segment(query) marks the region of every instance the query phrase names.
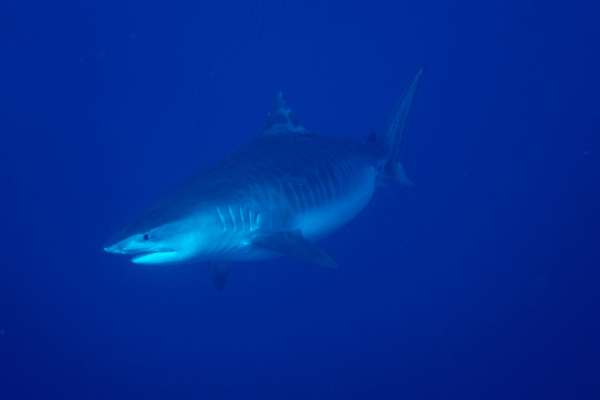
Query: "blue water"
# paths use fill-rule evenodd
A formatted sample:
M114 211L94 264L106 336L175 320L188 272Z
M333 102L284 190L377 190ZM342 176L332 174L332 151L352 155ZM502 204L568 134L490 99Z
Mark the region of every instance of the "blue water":
M598 399L600 395L600 4L592 1L343 1L135 1L2 1L0 13L0 399L293 399ZM222 294L212 287L206 265L144 267L103 251L102 244L114 232L183 180L257 136L276 93L281 91L305 127L314 132L362 140L371 132L380 132L400 95L422 64L427 68L414 102L402 150L403 162L417 188L390 185L393 195L378 194L355 220L319 244L341 267L334 271L287 258L236 265Z

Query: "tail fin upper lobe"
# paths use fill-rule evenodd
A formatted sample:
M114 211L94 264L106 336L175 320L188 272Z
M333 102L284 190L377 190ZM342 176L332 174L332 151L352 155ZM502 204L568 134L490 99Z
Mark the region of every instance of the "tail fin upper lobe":
M405 128L412 102L424 70L422 67L416 75L398 103L396 105L381 136L380 142L387 148L388 154L388 160L385 167L385 178L393 180L399 184L407 186L415 186L402 165L400 161L400 151Z

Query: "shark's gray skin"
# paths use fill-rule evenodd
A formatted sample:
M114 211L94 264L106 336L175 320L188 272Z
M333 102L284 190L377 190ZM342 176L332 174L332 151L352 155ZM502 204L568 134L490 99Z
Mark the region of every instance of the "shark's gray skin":
M416 75L395 108L378 142L373 134L364 142L314 134L306 130L295 117L280 94L275 99L265 124L259 136L249 144L209 166L170 192L108 240L103 249L110 253L132 255L132 263L153 264L209 262L210 279L218 290L223 290L233 263L262 260L282 255L286 255L326 267L337 268L336 263L313 243L327 236L349 222L367 205L375 191L385 191L385 181L392 180L405 186L414 186L399 160L402 139L412 101L423 72L422 68Z

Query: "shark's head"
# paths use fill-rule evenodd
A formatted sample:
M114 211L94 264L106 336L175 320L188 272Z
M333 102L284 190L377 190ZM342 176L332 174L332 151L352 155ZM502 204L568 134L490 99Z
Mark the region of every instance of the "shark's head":
M200 258L210 250L212 218L203 214L181 215L173 215L163 208L155 206L141 215L114 235L105 243L104 248L108 253L131 255L133 264L151 264L182 263L194 261Z

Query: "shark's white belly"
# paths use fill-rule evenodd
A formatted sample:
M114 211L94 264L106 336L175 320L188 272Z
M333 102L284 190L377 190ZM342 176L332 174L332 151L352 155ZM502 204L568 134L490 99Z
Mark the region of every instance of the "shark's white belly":
M251 244L252 238L263 226L264 220L269 218L264 216L260 213L250 211L238 206L223 206L217 210L221 220L223 230L219 229L203 240L204 254L197 255L202 261L211 260L244 261L257 261L281 256L282 254L260 247ZM369 202L374 192L377 174L375 168L369 166L364 169L360 177L353 182L353 189L343 196L339 197L334 201L319 207L314 207L292 218L290 225L280 228L286 230L301 230L303 236L311 242L315 242L328 236L352 220ZM248 213L249 217L245 222L241 216ZM277 230L277 226L270 226L269 230ZM206 253L207 247L211 249L207 257Z
M331 234L352 220L369 202L375 190L376 178L376 172L374 167L368 167L360 180L355 183L355 189L347 195L333 203L324 206L317 209L312 209L297 217L295 223L295 229L300 229L302 233L309 241L314 242L324 238Z

